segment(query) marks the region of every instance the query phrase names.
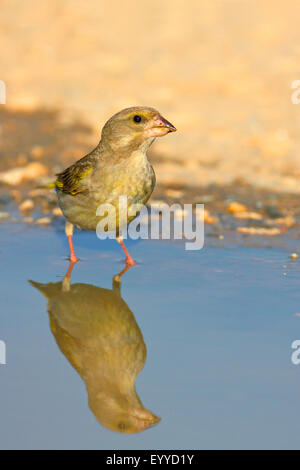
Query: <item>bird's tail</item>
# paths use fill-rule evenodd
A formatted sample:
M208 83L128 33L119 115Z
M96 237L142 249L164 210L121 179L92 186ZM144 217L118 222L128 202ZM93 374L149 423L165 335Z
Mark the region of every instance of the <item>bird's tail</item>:
M37 186L37 189L54 189L56 187L56 183L54 182L50 182L52 183L44 184Z
M36 281L29 280L28 282L34 287L38 290L48 299L53 295L60 291L61 289L61 282L55 283L50 283L46 284L35 282Z

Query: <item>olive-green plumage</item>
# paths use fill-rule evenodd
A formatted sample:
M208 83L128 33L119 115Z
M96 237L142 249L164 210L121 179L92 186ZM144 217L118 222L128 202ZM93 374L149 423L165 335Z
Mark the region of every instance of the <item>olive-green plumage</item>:
M161 420L144 407L135 389L135 379L144 366L146 355L146 347L141 332L133 314L121 296L120 289L120 275L114 277L112 290L105 289L88 284L79 283L71 285L69 277L66 276L63 282L43 284L31 281L29 282L48 298L48 310L51 330L60 349L71 364L77 371L86 384L90 408L101 424L115 431L125 433L133 433L143 431Z
M111 204L115 207L117 216L117 232L119 228L118 208L120 196L126 196L128 211L132 204L145 204L149 198L155 186L155 175L151 164L148 160L146 153L155 138L176 130L170 123L163 118L155 109L147 107L133 107L121 111L108 120L103 129L100 142L94 150L58 175L55 184L59 204L67 220L72 224L88 230L95 230L102 217L96 215L97 208L102 204ZM134 217L127 217L128 224Z

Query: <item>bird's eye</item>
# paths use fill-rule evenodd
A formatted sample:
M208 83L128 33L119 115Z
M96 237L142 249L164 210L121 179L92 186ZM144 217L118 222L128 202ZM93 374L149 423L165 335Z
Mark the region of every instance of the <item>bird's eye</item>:
M140 123L142 119L140 115L135 115L133 118L134 122L136 123Z

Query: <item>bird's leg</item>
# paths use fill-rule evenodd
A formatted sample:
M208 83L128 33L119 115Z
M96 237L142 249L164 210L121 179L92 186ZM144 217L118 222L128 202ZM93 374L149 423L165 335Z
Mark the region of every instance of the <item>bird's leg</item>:
M120 273L116 274L113 278L113 287L114 287L121 284L121 279L124 274L130 269L134 266L133 265L127 264L126 265Z
M73 268L76 263L76 261L70 261L67 273L66 274L63 279L62 284L62 291L64 292L68 292L70 291L71 279L71 275Z
M118 294L121 295L121 279L124 274L135 265L127 264L126 265L120 273L116 274L113 278L113 291Z
M76 263L78 260L77 256L75 254L73 244L73 238L72 240L74 226L73 225L73 224L68 221L66 221L65 228L65 232L68 239L70 250L70 262L72 263Z
M120 244L126 256L126 265L128 266L132 266L136 265L135 261L133 259L130 255L126 248L124 243L122 237L116 237L117 242Z
M71 277L71 275L74 265L77 263L75 262L70 261L68 269L66 274L64 278L68 278L69 280Z

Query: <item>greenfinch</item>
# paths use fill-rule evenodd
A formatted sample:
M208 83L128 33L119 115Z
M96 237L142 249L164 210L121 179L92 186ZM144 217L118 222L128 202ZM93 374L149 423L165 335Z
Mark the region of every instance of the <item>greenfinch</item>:
M111 117L106 123L103 128L100 142L93 151L57 175L55 186L59 205L66 219L65 231L69 241L71 262L79 261L74 252L72 237L74 225L86 230L96 230L99 222L104 216L97 215L97 210L101 205L110 204L116 209L116 238L125 252L127 265L134 265L135 263L126 249L121 234L121 220L126 220L126 225L137 216L129 216L131 206L138 204L145 204L151 195L155 185L155 173L147 157L147 151L155 138L176 131L175 127L156 110L149 107L132 107L123 110ZM120 196L125 196L127 200L127 214L120 214L119 203Z
M48 300L48 310L50 326L53 335L59 348L84 381L87 389L89 407L97 419L103 426L120 433L134 433L142 431L158 423L161 419L144 407L135 389L135 379L144 366L146 355L146 347L142 334L133 314L121 295L121 276L131 266L126 266L122 272L114 277L112 290L82 283L71 284L70 276L74 263L71 263L67 274L62 282L43 284L33 281L29 282L42 293Z

